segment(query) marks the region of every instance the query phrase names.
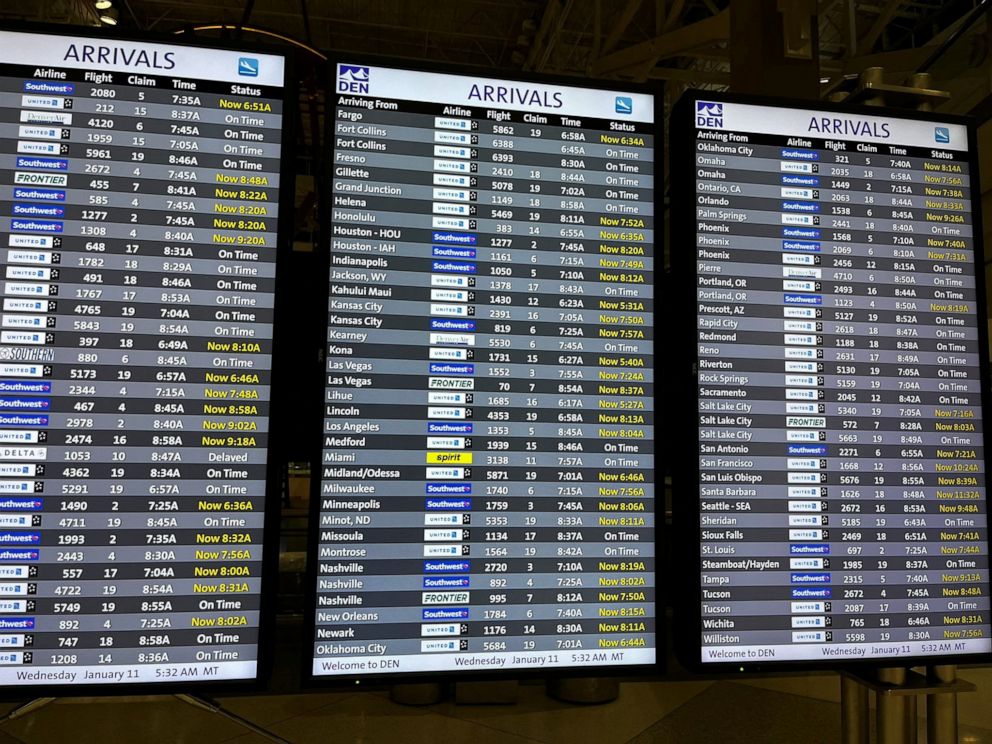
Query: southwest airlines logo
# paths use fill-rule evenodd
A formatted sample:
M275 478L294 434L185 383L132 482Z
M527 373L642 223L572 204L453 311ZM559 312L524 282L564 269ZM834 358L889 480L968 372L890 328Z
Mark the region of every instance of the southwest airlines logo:
M723 128L723 104L718 102L696 101L696 127L715 128L713 127Z
M257 77L259 73L259 64L257 59L253 58L240 57L238 64L238 73L240 76L251 77Z
M936 143L946 144L950 143L950 132L948 127L935 127L934 135Z
M632 97L616 96L615 101L615 112L619 114L632 114L633 108Z
M337 86L338 93L348 93L369 94L370 72L370 67L341 64L338 65Z

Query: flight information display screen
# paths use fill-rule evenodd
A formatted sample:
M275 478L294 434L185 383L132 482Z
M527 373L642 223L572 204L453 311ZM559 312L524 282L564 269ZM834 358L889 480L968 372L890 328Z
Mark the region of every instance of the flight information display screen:
M0 685L72 685L197 682L256 678L274 286L284 73L282 57L164 44L3 31L0 35L0 304Z
M330 111L333 147L322 468L316 500L314 676L645 665L655 662L655 567L653 477L653 250L657 227L653 199L658 134L653 95L408 70L347 63L335 66Z
M702 663L830 662L987 654L990 650L988 544L982 404L986 353L984 291L975 268L982 255L973 144L967 125L922 114L911 118L881 110L822 110L709 97L697 92L676 113L687 141L672 182L682 183L681 276L693 292L695 360L696 496L698 540L697 632Z

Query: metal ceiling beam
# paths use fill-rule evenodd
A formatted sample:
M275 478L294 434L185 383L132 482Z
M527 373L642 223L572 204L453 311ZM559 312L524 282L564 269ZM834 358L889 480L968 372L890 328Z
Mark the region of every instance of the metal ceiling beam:
M896 29L890 29L890 41L894 39L896 48L902 48L908 46L919 46L929 41L940 29L944 29L979 5L975 0L940 0L936 2L923 3L915 2L908 3L917 10L916 16L911 22Z
M610 52L617 44L635 16L641 5L642 0L627 0L625 7L607 37L602 49L603 54Z
M246 0L241 20L235 32L235 38L240 39L242 35L242 28L248 24L255 4L255 0Z
M915 69L928 55L932 51L932 47L918 47L920 48L898 50L889 52L884 52L849 58L841 61L844 74L859 73L868 67L884 67L887 73L908 72Z
M88 25L103 26L99 18L100 14L92 3L83 0L75 5L76 14L81 22L85 23L88 16L92 22Z
M600 55L602 43L602 0L594 0L594 20L593 43L591 54L591 60L597 59Z
M130 15L134 23L136 28L141 29L141 25L129 1L130 0L123 0L123 5Z
M871 52L876 42L894 16L899 7L902 4L902 0L888 0L880 10L879 14L875 21L865 36L859 41L857 51L859 55L864 55Z
M365 30L326 22L319 22L314 25L314 32L317 37L333 32L334 47L350 53L359 53L363 50L375 49L378 53L403 59L415 60L433 59L434 55L429 53L439 49L431 37L445 38L446 34L431 32L426 35L424 31L411 28L404 29L410 33L395 36L372 34ZM465 65L491 64L490 54L480 55L477 39L468 34L460 34L458 37L444 42L445 46L457 56L461 55L464 59L460 61ZM492 53L497 53L492 41L488 41ZM481 56L485 63L475 61Z
M926 71L954 46L959 38L965 34L983 15L988 13L990 8L990 0L982 0L971 11L963 16L954 24L946 29L939 35L934 37L931 41L936 47L928 58L921 65L917 70L921 72ZM989 22L987 18L986 23L988 28Z
M174 16L188 22L194 12L207 15L210 20L202 19L204 23L217 21L217 12L240 12L241 8L210 2L200 2L196 0L142 0L142 8L168 6ZM338 17L310 12L310 20L312 24L327 23L359 26L382 29L394 29L414 33L421 33L425 29L386 22L368 13L357 18ZM300 17L299 12L283 5L278 9L267 8L263 6L254 8L252 16L255 20L255 25L261 26L265 20L269 21L268 26L287 33L287 24L298 22ZM430 29L430 33L440 35L505 41L505 34L491 33L492 29L481 29L475 32L464 31L465 24L460 23L457 28L448 29L434 28ZM473 5L480 2L486 5L493 5L482 0L472 0ZM318 10L326 6L317 5Z
M310 18L307 4L307 0L300 0L301 13L305 36L305 40L308 45L312 45L312 38L310 24Z
M730 86L730 72L697 70L690 68L683 69L679 68L654 67L647 76L651 79L657 79L690 83L721 85Z
M919 47L865 55L847 59L843 61L843 68L845 73L859 72L868 66L881 66L892 72L907 72L916 70L943 44L949 39L955 36L966 23L974 20L971 14L988 5L990 0L982 0L974 10L966 14L948 26L924 45Z
M543 51L548 36L554 23L561 11L561 3L557 0L549 0L546 6L529 52L528 57L523 66L525 70L532 69L534 65Z
M847 57L853 57L857 55L857 15L856 11L855 0L845 0L845 32L847 40L845 47Z
M710 45L719 41L727 41L730 33L730 15L728 9L716 15L672 31L606 56L593 63L592 71L595 76L621 72L634 67L639 67L652 60L656 62L661 59L678 56L697 48Z
M668 31L675 27L681 18L685 5L685 0L674 0L673 4L669 12L662 31Z
M555 9L554 16L546 25L543 18L541 29L538 33L539 39L536 39L524 69L540 71L544 69L550 58L552 52L557 44L566 21L575 4L575 0L565 0L564 6L557 0L550 1L544 18L549 18L550 12ZM541 37L541 30L546 31Z

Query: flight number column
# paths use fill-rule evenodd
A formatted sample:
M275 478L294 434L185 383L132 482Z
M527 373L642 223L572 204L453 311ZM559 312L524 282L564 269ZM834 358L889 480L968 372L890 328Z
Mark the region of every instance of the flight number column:
M939 149L859 146L857 152L835 154L838 165L831 166L831 200L856 206L839 208L852 215L834 239L857 242L831 245L832 252L854 258L832 258L834 264L855 267L835 278L867 282L862 303L839 313L847 345L864 351L845 352L848 378L837 378L845 418L841 468L861 472L842 477L844 561L844 640L870 641L904 653L936 653L960 650L984 637L989 604L980 585L987 573L987 559L978 547L987 527L984 509L976 500L984 485L979 418L981 392L974 380L977 371L974 280L967 265L972 238L968 212L967 166Z
M487 470L486 511L508 510L508 517L485 516L519 528L506 531L510 546L485 548L510 560L485 563L492 571L508 570L523 606L500 611L510 639L494 649L518 648L520 628L512 619L524 615L524 651L544 652L550 663L606 663L602 649L645 649L652 628L647 609L654 595L648 578L654 556L649 546L635 542L651 539L651 451L636 439L650 437L652 382L650 325L653 215L649 206L635 203L652 187L650 143L643 135L603 134L607 124L574 118L487 112L492 121L481 125L480 148L492 147L491 164L480 164L480 187L495 206L481 207L480 232L492 224L489 275L479 285L491 290L489 315L507 321L493 324L487 357L490 376L502 374L511 378L497 383L508 411L490 409L486 418L509 423L487 425L487 448L508 447L509 457L487 456L487 463L501 459L510 470ZM628 172L627 191L611 188ZM630 509L632 515L613 514L614 509ZM500 486L496 479L521 480ZM536 581L545 591L530 592Z

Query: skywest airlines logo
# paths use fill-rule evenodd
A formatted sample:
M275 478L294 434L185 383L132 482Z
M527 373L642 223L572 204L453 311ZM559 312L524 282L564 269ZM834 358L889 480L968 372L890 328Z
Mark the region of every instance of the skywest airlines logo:
M339 64L337 78L337 91L340 93L345 93L368 94L370 89L370 67Z

